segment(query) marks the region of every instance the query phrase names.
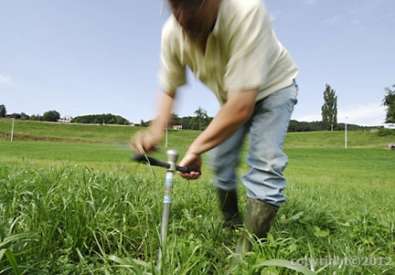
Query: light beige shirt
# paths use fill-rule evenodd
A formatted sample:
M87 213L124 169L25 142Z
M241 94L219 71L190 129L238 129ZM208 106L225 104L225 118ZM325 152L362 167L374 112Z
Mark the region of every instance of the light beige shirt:
M260 0L222 0L217 20L213 31L208 38L205 54L197 45L192 43L184 33L174 16L170 16L163 28L162 33L161 53L160 82L161 88L167 93L175 93L178 88L186 83L186 71L187 67L208 87L213 91L221 104L225 103L229 94L249 89L258 89L257 101L285 87L290 86L297 75L298 69L287 51L278 40L272 29L270 17Z

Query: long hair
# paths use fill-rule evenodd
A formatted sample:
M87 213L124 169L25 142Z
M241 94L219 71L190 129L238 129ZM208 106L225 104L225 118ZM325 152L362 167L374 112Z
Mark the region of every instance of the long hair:
M201 42L205 43L205 39L206 40L211 30L211 26L208 26L209 22L205 16L207 11L203 10L208 0L168 0L168 1L172 10L173 14L182 27L184 33L190 38L200 43Z

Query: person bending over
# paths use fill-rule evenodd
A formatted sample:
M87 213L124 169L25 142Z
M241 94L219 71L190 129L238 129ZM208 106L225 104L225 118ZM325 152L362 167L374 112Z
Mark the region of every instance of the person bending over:
M292 112L297 101L298 88L295 81L298 70L288 52L279 41L272 29L270 16L260 0L168 0L172 13L162 28L160 84L163 91L161 95L158 115L147 130L139 133L132 140L133 148L141 153L150 152L160 142L170 119L178 88L186 83L186 68L190 69L198 79L214 93L220 104L220 109L210 124L192 143L180 163L181 166L195 167L195 171L181 175L188 179L196 179L200 177L201 155L211 150L211 163L214 173L214 180L218 193L219 203L224 219L224 225L228 227L238 226L241 222L237 201L236 184L236 171L244 138L249 135L249 151L247 161L250 170L241 178L247 190L247 204L244 223L248 231L261 239L267 235L278 209L285 200L284 191L286 183L283 173L289 159L283 151L283 146ZM241 249L247 250L251 248L249 242L245 241Z

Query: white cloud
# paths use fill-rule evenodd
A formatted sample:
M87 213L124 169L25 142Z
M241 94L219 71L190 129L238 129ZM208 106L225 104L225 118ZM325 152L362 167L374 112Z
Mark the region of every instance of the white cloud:
M348 108L343 110L339 110L338 119L340 121L346 121L350 123L354 123L357 124L370 126L381 125L383 124L385 119L386 111L385 107L379 104L375 103L370 103L372 104L360 105L352 106Z
M0 73L0 85L8 86L12 86L13 84L13 80L11 76L3 74Z
M385 107L380 105L381 104L373 103L372 104L360 105L349 106L349 107L343 109L339 107L338 114L338 122L343 122L347 121L348 123L361 125L368 126L373 126L382 125L385 119L386 111ZM320 114L306 114L308 115L295 116L294 120L295 119L299 121L319 121L322 119Z

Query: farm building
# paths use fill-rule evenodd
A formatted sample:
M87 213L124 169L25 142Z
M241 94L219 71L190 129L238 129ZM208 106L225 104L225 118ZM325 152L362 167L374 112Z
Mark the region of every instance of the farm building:
M182 130L183 129L182 125L173 125L172 128L174 130Z
M72 117L70 116L65 116L67 117L62 117L62 118L58 120L58 122L63 123L71 123L72 119Z

